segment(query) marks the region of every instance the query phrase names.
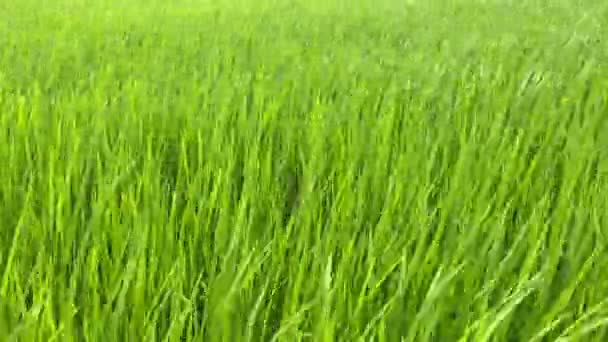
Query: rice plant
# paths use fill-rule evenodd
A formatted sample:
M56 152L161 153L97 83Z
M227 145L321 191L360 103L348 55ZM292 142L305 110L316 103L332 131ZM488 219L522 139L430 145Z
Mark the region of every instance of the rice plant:
M599 341L608 339L608 196L608 6L600 1L398 1L394 0L314 1L107 1L92 5L81 0L25 1L0 3L0 336L7 341Z

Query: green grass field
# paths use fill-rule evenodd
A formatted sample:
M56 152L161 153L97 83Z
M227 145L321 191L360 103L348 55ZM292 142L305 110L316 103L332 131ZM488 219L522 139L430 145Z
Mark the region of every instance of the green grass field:
M377 0L141 1L27 0L0 2L0 341L517 341L608 341L608 5L605 1Z

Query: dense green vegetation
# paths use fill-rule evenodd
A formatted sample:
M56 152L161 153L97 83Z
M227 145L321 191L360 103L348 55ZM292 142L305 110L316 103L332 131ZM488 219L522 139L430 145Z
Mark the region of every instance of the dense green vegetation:
M608 337L608 59L608 5L601 1L401 1L394 0L205 2L201 0L102 2L24 0L0 3L0 332L1 341L552 341L605 341Z

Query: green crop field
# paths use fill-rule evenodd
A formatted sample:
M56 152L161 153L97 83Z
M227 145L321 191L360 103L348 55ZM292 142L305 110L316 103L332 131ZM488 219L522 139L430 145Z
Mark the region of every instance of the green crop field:
M9 0L0 2L0 341L458 341L608 341L608 2L599 0L348 0L186 0L164 1Z

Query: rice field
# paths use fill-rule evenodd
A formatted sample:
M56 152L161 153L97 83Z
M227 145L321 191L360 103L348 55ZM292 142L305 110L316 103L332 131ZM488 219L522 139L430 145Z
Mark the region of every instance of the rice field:
M123 1L27 0L0 2L0 341L606 341L608 337L608 6L604 1L395 0Z

